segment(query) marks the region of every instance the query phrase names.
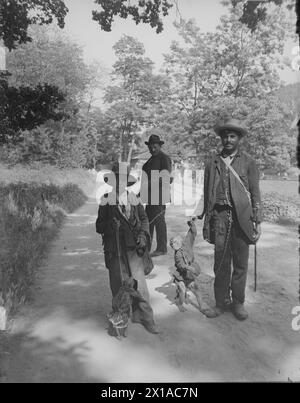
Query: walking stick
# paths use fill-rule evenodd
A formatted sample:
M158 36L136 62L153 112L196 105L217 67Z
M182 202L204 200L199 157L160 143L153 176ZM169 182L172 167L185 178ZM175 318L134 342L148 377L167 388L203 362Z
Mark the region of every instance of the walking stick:
M254 249L254 292L256 292L257 286L257 246L255 242Z
M116 333L116 337L120 340L121 336L125 337L127 333L127 329L128 321L124 322L124 317L120 311L115 311L114 302L114 300L118 299L118 296L120 299L119 291L117 295L113 297L113 310L112 314L108 315L108 318L112 326ZM116 221L114 228L115 237L117 252L117 254L119 269L120 276L122 287L123 283L123 279L121 263L120 242L120 232L118 223Z
M117 255L118 259L119 267L120 272L121 280L123 280L122 275L121 266L120 255L121 257L120 250L120 243L119 230L119 226L117 223L115 226L115 227L116 247L117 245Z
M257 286L257 241L255 241L254 248L254 292L256 292ZM254 222L255 228L255 232L257 235L257 208L255 208L254 211L254 216L255 220Z

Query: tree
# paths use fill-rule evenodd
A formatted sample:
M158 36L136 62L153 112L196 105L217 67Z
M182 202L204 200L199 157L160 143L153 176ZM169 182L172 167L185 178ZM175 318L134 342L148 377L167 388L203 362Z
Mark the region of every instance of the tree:
M4 40L4 45L10 50L15 49L17 45L26 43L32 40L31 36L28 33L28 27L32 24L38 24L42 25L47 24L51 24L55 18L56 19L60 28L64 28L64 19L68 11L67 8L62 0L0 0L0 39Z
M60 29L64 27L64 21L67 14L68 10L63 0L0 0L0 40L4 40L4 45L10 50L15 49L18 45L33 41L28 30L30 26L35 24L46 25L51 24L55 18ZM106 31L111 31L111 26L115 16L118 16L125 19L131 16L136 24L142 23L149 24L152 28L156 28L157 34L163 30L162 17L167 16L173 1L176 5L176 0L169 1L167 0L138 0L135 4L131 4L130 0L95 0L95 3L101 6L102 11L94 10L92 13L92 18L99 23L102 29Z
M68 12L68 9L62 0L0 0L0 39L3 39L5 45L10 51L20 44L33 40L28 33L28 29L31 24L38 24L43 25L52 23L55 18L60 28L64 28L64 19ZM133 5L130 0L95 0L95 3L101 6L102 11L94 10L91 17L100 24L101 28L106 31L111 31L112 24L116 15L126 20L130 15L136 24L142 23L149 24L152 28L156 28L157 34L163 30L162 17L167 16L171 7L175 4L178 9L178 0L138 0ZM265 22L267 14L267 10L266 3L273 3L277 5L285 4L288 9L294 8L294 0L263 0L259 1L243 1L243 13L239 20L246 25L254 32L259 22ZM243 0L231 0L231 3L234 7ZM297 24L297 32L299 35L299 18ZM224 5L230 2L225 0ZM296 7L298 11L298 1Z
M130 160L133 147L138 137L141 136L146 126L153 125L157 114L163 109L162 102L167 102L169 95L169 87L167 78L153 73L153 62L144 56L145 52L143 45L135 38L128 36L124 36L113 46L118 59L114 65L113 78L115 85L107 87L105 97L105 102L110 105L106 113L111 120L111 124L115 127L118 144L118 152L120 160Z
M101 154L97 148L101 140L95 120L91 116L87 117L85 113L80 112L70 119L64 120L49 120L47 123L33 129L20 132L20 141L16 144L8 143L4 148L8 155L7 159L12 163L30 163L34 161L38 161L45 162L62 167L76 167L95 168L97 161ZM101 114L97 110L97 118Z
M248 1L244 2L243 7L243 13L241 17L240 16L240 21L248 26L251 30L253 32L256 28L259 22L265 22L267 17L268 10L265 3L273 3L278 6L285 5L289 10L293 9L295 4L293 0L259 0L257 1ZM234 7L238 4L238 0L231 0L231 2Z
M172 78L173 90L173 99L179 109L185 112L188 116L199 106L199 102L203 99L213 95L217 89L216 83L219 75L221 74L220 69L216 63L217 57L216 53L217 39L216 34L202 34L194 21L182 21L174 24L177 28L184 42L184 47L177 42L171 43L171 52L165 56L165 61L166 73Z
M232 117L242 121L247 128L249 134L242 140L242 148L255 158L261 169L271 168L275 171L283 171L289 168L295 146L295 137L293 131L290 127L292 112L285 104L281 103L277 96L273 94L271 94L261 99L257 98L237 97L217 97L212 101L208 102L206 110L200 111L196 111L193 115L190 121L190 129L189 136L190 140L194 142L194 146L200 158L204 158L208 150L212 150L221 146L219 139L212 129L214 125L219 119L223 120L227 118Z
M30 161L31 159L55 162L61 166L94 166L98 153L97 149L98 133L94 126L94 122L91 115L93 98L98 86L103 85L104 70L98 62L88 66L84 63L82 49L64 34L54 27L51 29L38 26L32 26L29 31L33 41L19 46L17 49L11 51L8 56L8 67L11 73L9 80L10 86L15 88L15 93L26 88L31 93L38 89L51 87L63 95L56 107L56 115L48 113L48 120L41 121L37 114L31 116L32 120L36 119L36 124L31 126L20 126L13 137L24 144L18 144L19 151L14 156L23 161ZM15 103L16 119L19 111L23 111L26 107L27 96L19 106L17 102L21 98L16 98ZM45 153L47 143L52 151ZM42 127L36 128L42 123ZM44 141L45 146L41 146ZM42 95L39 91L41 100Z
M291 116L284 128L279 119L287 119L287 113L274 95L275 90L279 87L280 83L277 69L284 64L280 58L290 23L284 9L276 9L266 15L265 23L259 22L254 32L239 20L243 12L243 2L230 7L229 15L221 17L221 22L215 33L201 33L194 21L183 21L176 25L184 42L184 46L174 42L171 46L171 53L166 56L166 71L172 79L173 102L179 114L185 114L187 120L181 141L182 147L196 150L198 157L202 159L209 149L214 149L218 144L218 139L212 129L218 119L234 116L246 121L247 126L256 133L255 142L245 143L245 148L262 163L271 164L270 157L276 151L281 150L282 159L281 166L285 166L289 164L291 139L290 134L283 140L282 133L290 133L289 127ZM259 120L256 111L260 111L261 116ZM256 126L252 127L255 120Z
M39 85L35 88L25 87L9 87L5 81L0 81L0 97L1 101L0 116L0 143L6 143L10 142L14 144L22 140L21 132L25 130L30 130L42 124L49 119L57 120L61 120L63 116L62 112L58 108L59 104L64 100L64 96L62 92L57 89L57 87L48 85Z
M104 70L97 62L88 67L84 62L82 49L56 28L48 29L44 27L35 26L30 28L30 33L33 39L33 42L21 45L17 49L12 51L8 56L8 68L11 73L9 80L10 84L17 88L27 86L34 88L45 83L52 86L55 86L64 93L64 102L60 104L60 108L64 113L64 125L68 117L73 121L77 119L74 115L78 113L86 114L86 125L89 126L89 114L95 91L96 91L98 86L103 85L101 81L105 75ZM66 132L61 134L66 138Z
M27 86L34 87L40 84L46 83L56 86L65 93L69 100L77 99L81 101L90 79L89 75L90 71L83 59L83 52L80 46L73 42L64 34L57 29L35 26L30 28L29 32L34 41L21 45L15 50L9 53L7 59L7 67L11 74L9 81L12 86Z
M238 6L232 7L228 16L221 17L221 23L218 27L216 33L201 33L195 22L182 20L180 24L176 24L179 32L185 43L184 48L174 41L171 46L171 53L166 56L166 70L173 78L179 106L189 114L198 108L202 100L218 95L231 96L262 96L280 85L277 69L284 65L279 55L283 53L284 46L290 22L286 17L283 10L277 10L267 16L266 24L260 23L254 33L239 21L242 11L242 3Z
M128 0L95 0L95 3L100 5L102 7L102 11L93 11L93 19L98 22L103 30L107 31L111 31L111 28L115 15L125 19L131 16L136 24L143 23L149 24L152 28L156 27L156 32L159 33L163 30L163 24L160 16L167 16L169 10L172 6L171 2L167 0L138 0L134 5Z
M112 163L118 159L119 152L118 141L119 130L116 124L112 124L110 114L106 113L102 113L96 109L91 113L93 118L98 135L96 149L97 152L96 157L96 165L103 164L108 164Z

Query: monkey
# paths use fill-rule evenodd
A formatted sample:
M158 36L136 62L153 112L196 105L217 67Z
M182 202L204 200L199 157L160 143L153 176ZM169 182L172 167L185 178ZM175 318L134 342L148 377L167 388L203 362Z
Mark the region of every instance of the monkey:
M174 275L174 282L177 288L176 293L175 301L180 311L186 311L183 304L189 302L188 291L190 290L196 297L200 312L202 312L207 318L213 318L217 316L212 308L209 307L202 299L200 288L200 280L199 276L201 273L200 265L195 261L194 257L193 248L197 232L195 221L196 217L187 222L189 229L185 237L184 238L178 235L170 239L170 245L174 251L174 256L176 271Z

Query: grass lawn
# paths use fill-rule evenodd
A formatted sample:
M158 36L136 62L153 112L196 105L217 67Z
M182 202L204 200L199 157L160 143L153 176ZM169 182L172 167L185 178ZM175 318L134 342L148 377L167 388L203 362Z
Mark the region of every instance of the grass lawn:
M262 192L267 193L272 192L276 192L284 196L297 196L298 194L298 189L299 185L297 180L293 181L271 180L260 180L260 188Z

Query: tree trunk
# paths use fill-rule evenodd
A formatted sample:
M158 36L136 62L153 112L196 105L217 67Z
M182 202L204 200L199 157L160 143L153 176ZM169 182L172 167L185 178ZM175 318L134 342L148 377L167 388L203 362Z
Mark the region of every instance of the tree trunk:
M96 140L94 145L94 149L93 162L93 169L96 169L97 157L97 140Z
M118 162L121 162L122 160L123 143L123 134L124 132L123 127L120 134L119 143L119 149Z
M133 133L131 143L129 150L127 159L127 163L130 163L131 161L132 154L135 141L135 136Z

